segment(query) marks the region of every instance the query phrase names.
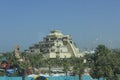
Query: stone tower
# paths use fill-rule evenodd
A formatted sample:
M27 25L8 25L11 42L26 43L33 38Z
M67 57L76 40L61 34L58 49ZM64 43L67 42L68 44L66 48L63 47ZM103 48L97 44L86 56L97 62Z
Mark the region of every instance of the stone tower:
M18 44L15 48L15 55L19 60L20 58L20 48Z

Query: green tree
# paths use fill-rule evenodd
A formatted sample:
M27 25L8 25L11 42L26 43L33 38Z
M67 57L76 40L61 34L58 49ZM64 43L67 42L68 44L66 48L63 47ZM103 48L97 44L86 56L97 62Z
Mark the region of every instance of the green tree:
M68 72L70 69L70 64L68 60L68 58L67 60L66 58L62 60L62 62L63 70L65 71L66 77L68 73Z
M49 71L48 70L50 76L51 74L51 69L54 64L54 60L50 58L49 58L45 60L46 66L48 67Z
M96 78L105 77L109 77L113 75L113 71L111 67L109 58L110 56L108 55L112 53L111 52L105 45L98 45L98 46L95 51L95 53L92 59L93 59L92 71L91 72L92 77Z
M84 58L73 58L73 62L74 66L73 64L73 70L76 75L79 75L79 80L81 80L81 76L84 72L85 67L86 69L86 65L87 64L83 63Z
M42 66L43 64L43 55L41 54L27 54L27 57L26 57L28 60L31 66L38 67Z

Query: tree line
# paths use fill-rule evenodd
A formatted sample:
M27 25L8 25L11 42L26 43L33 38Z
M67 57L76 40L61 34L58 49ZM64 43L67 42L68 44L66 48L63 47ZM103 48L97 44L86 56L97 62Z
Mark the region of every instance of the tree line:
M66 76L71 69L72 69L72 73L74 74L71 75L77 75L82 76L80 75L84 73L84 69L86 68L90 68L91 69L90 71L90 75L94 78L98 78L103 77L109 80L120 80L120 49L112 49L112 50L108 48L104 45L98 45L95 49L95 53L91 54L86 54L84 57L80 58L70 57L72 58L66 58L62 59L58 57L58 58L53 59L49 58L44 58L41 52L41 54L35 54L21 53L21 57L24 61L21 62L15 57L14 52L12 52L8 54L5 55L7 58L8 63L10 64L10 68L16 69L16 68L18 69L14 75L20 75L25 74L25 73L30 67L34 68L47 67L49 68L49 72L48 70L49 76L51 73L50 71L52 67L62 67L66 74ZM88 61L85 63L83 63L84 60ZM34 70L33 71L34 73Z
M107 79L108 80L120 80L120 49L113 49L111 50L104 45L98 45L95 50L95 53L93 54L89 54L85 56L87 60L88 64L88 65L91 69L90 75L94 78L98 78L102 77Z

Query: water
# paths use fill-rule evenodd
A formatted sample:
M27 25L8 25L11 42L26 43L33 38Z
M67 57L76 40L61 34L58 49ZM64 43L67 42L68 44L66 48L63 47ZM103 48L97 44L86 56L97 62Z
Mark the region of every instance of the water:
M52 77L48 77L47 76L48 80L79 80L79 76L50 76ZM22 77L11 77L3 76L5 77L0 77L0 80L22 80ZM91 76L87 75L83 75L85 76L82 76L82 80L105 80L103 78L97 79L92 79ZM33 80L33 78L31 77L26 77L25 80Z

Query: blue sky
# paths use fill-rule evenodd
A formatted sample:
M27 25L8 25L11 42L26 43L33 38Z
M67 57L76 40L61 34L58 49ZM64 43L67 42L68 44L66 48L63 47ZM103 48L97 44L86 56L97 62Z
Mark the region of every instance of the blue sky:
M73 39L77 44L77 45L80 49L87 48L93 48L100 43L102 43L108 46L112 46L114 48L120 48L120 36L119 38L120 32L120 1L118 0L3 0L1 1L0 2L0 52L12 51L15 45L20 45L21 49L22 50L26 49L30 46L42 40L42 37L46 36L50 31L51 30L59 29L60 30L65 34L71 34L73 38Z

